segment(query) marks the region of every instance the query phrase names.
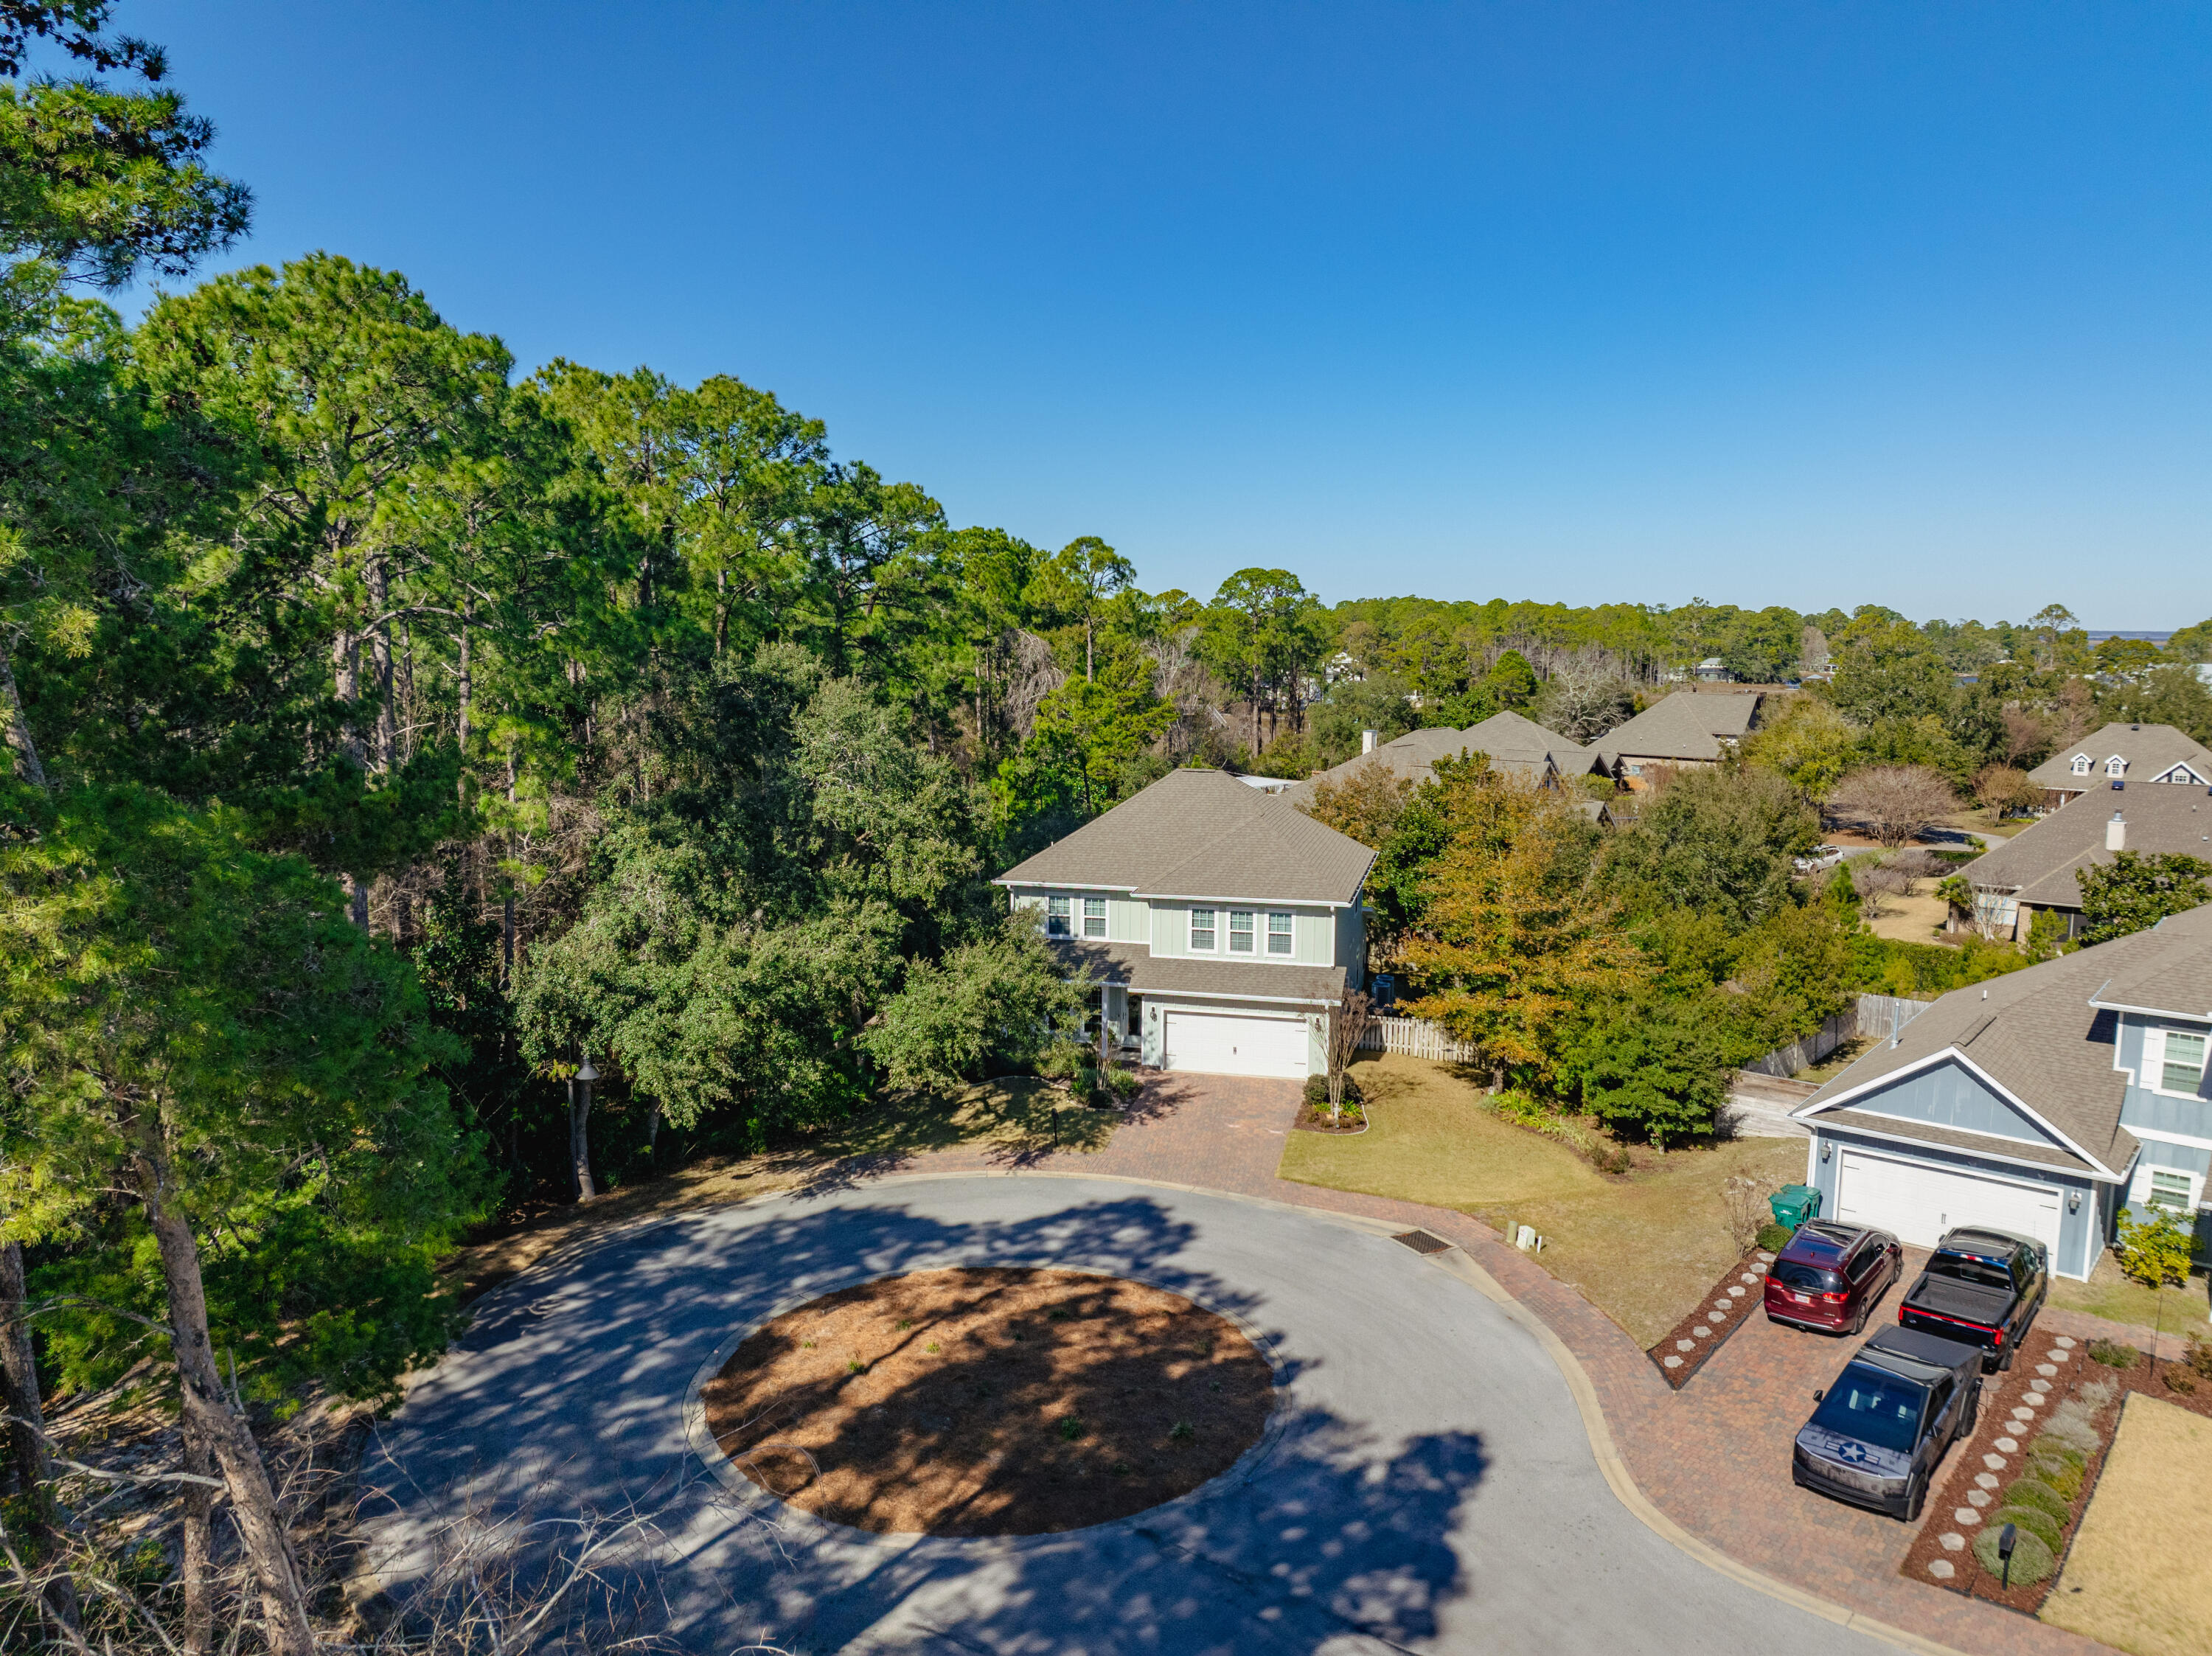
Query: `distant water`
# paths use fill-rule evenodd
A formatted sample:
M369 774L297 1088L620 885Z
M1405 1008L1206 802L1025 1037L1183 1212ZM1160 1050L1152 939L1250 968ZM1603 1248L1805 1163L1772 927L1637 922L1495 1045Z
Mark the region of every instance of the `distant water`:
M2172 636L2175 629L2146 630L2087 629L2087 637L2092 643L2108 638L2115 638L2146 640L2162 646Z

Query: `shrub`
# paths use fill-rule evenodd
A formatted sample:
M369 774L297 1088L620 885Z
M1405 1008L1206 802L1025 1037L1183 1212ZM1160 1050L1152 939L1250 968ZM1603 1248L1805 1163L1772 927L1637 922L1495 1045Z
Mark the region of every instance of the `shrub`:
M1756 1245L1759 1249L1778 1253L1788 1245L1795 1234L1788 1228L1778 1223L1770 1222L1760 1228L1756 1238Z
M2198 1378L2212 1380L2212 1340L2207 1340L2191 1332L2187 1338L2184 1363Z
M2003 1524L2010 1522L2021 1532L2034 1536L2055 1554L2060 1549L2062 1532L2060 1522L2040 1508L2008 1507L1991 1513L1986 1520L1987 1526L2001 1529ZM2015 1566L2019 1561L2015 1553Z
M2093 1362L2116 1368L2126 1368L2133 1366L2141 1355L2136 1347L2124 1343L2103 1339L2091 1341L2087 1350Z
M2071 1520L2071 1502L2054 1488L2033 1477L2018 1478L2006 1491L2003 1499L2008 1507L2031 1507L2040 1511L2062 1524Z
M2031 1458L2058 1460L2078 1471L2086 1467L2087 1451L2046 1431L2030 1443L2027 1453Z
M2193 1394L2197 1388L2197 1380L2185 1368L2169 1368L2164 1374L2165 1382L2168 1388L2178 1394L2185 1396Z
M1125 1100L1138 1092L1142 1087L1142 1080L1133 1069L1115 1065L1108 1068L1103 1076L1105 1089L1115 1100Z
M1328 1104L1328 1083L1326 1075L1310 1075L1305 1083L1304 1092L1304 1101L1310 1106L1325 1109ZM1364 1095L1357 1080L1347 1073L1343 1079L1342 1100L1345 1106L1348 1107L1363 1101Z
M2009 1580L2014 1585L2032 1584L2047 1578L2055 1566L2054 1550L2032 1532L2022 1527L2017 1531L2015 1550L2010 1561ZM1997 1550L2002 1526L1993 1521L1985 1525L1973 1540L1972 1550L1978 1562L1992 1578L2002 1578L2006 1572Z
M2025 1480L2041 1483L2068 1501L2078 1496L2083 1485L2084 1473L2081 1467L2060 1459L2031 1456L2027 1465Z

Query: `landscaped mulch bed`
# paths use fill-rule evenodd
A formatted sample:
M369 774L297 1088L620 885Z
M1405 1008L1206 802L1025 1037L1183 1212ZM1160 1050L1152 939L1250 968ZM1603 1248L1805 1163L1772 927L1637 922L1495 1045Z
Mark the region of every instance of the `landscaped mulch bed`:
M1341 1135L1364 1133L1368 1125L1364 1106L1347 1103L1337 1119L1332 1119L1327 1105L1304 1104L1292 1125L1297 1130Z
M1646 1353L1671 1386L1680 1390L1737 1328L1763 1311L1763 1271L1774 1257L1771 1252L1754 1249L1723 1274L1690 1313Z
M708 1424L717 1442L755 1484L818 1516L872 1532L975 1536L1059 1532L1121 1518L1186 1493L1229 1468L1261 1435L1273 1403L1273 1368L1235 1325L1173 1293L1124 1280L1067 1271L993 1268L924 1271L882 1279L830 1295L782 1315L746 1338L702 1393Z
M2166 1374L2182 1366L2160 1361L2154 1380L2148 1357L2139 1352L2131 1366L2118 1368L2091 1360L2090 1342L2037 1330L2030 1332L2011 1371L1985 1376L1978 1428L1971 1442L1950 1456L1943 1481L1929 1495L1923 1526L1899 1568L1907 1578L1946 1587L2033 1616L2060 1579L2078 1524L2094 1495L2127 1393L2138 1392L2212 1416L2212 1381L2194 1379L2194 1391L2185 1394L2166 1385ZM2051 1574L2043 1580L2006 1586L1977 1562L1972 1544L2014 1481L2027 1473L2029 1453L2057 1404L2099 1380L2112 1382L2112 1398L2093 1417L2100 1444L2087 1455L2078 1494L2071 1499Z

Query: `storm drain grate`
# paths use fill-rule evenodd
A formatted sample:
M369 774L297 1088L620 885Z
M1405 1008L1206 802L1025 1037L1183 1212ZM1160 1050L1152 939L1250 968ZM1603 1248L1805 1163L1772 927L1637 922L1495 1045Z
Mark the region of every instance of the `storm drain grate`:
M1420 1228L1394 1235L1393 1240L1419 1253L1431 1254L1443 1251L1452 1246L1448 1242Z

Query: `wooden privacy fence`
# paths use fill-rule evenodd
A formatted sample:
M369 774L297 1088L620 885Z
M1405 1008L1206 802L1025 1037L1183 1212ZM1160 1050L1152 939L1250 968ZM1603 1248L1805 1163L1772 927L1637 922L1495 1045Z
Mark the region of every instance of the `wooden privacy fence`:
M1459 1041L1434 1022L1411 1017L1377 1016L1371 1019L1360 1040L1360 1050L1386 1052L1444 1062L1474 1062L1476 1057L1474 1045Z
M1862 994L1856 1006L1829 1018L1818 1030L1743 1067L1745 1072L1785 1078L1819 1063L1847 1041L1855 1039L1887 1039L1933 1003L1880 995Z

